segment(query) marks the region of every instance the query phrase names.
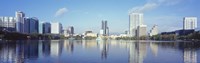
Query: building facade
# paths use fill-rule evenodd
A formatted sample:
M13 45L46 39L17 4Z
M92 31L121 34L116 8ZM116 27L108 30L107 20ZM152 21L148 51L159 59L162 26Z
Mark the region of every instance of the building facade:
M129 14L129 35L134 37L135 35L136 37L137 31L138 26L143 25L143 14L141 13L133 13L135 12Z
M184 17L183 22L183 29L188 30L189 29L193 29L197 28L197 17Z
M23 24L24 28L24 32L22 33L39 33L39 20L35 17L31 17L33 18L26 17L24 21L24 26Z
M51 24L48 22L44 22L46 23L42 23L42 32L43 34L47 34L51 33Z
M0 30L13 31L17 30L16 29L15 26L15 18L13 17L0 17Z
M52 22L51 25L51 34L61 34L62 32L62 24L58 22Z
M0 17L0 30L13 31L15 31L21 33L27 33L25 34L32 33L38 33L39 31L38 26L39 28L39 20L35 17L31 18L27 17L25 17L25 14L23 12L19 11L18 10L15 14L15 17Z
M24 24L24 33L26 33L26 34L30 33L30 18L29 17L25 17Z
M73 26L69 26L67 30L67 33L70 35L68 36L73 36L74 34L74 27Z
M24 20L25 14L23 12L19 11L17 11L15 15L16 21L16 31L19 32L23 33L24 31L24 24L25 18Z
M39 24L39 20L35 17L31 17L33 18L30 18L30 32L28 33L39 33L39 26L38 28Z
M138 27L137 33L136 31L137 35L136 33L137 36L138 37L147 36L147 29L146 31L147 27L146 25L141 25L139 26Z
M63 31L63 33L65 37L74 36L74 27L72 26L67 27L69 28L64 28Z
M103 19L102 23L102 27L101 30L103 30L103 36L109 36L109 28L107 24L107 23L106 19L105 22Z

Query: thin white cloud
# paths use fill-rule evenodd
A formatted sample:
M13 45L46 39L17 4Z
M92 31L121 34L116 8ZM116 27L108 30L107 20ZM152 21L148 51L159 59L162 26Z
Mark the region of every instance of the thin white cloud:
M159 5L155 3L146 3L146 4L142 6L138 6L131 9L129 12L142 12L151 10L157 7Z
M58 17L64 15L67 11L68 13L68 9L64 7L65 8L61 8L58 10L57 11L55 14L55 17Z
M147 3L141 6L139 6L133 7L130 11L129 9L129 13L134 12L143 12L151 10L156 8L162 5L166 5L169 6L177 4L182 0L147 0Z

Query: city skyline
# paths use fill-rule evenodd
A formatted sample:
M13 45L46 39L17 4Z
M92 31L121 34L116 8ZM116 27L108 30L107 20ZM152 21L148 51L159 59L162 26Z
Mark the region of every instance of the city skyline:
M200 16L198 12L200 9L198 2L200 1L196 0L183 0L185 1L179 0L174 1L172 0L121 0L116 0L118 1L112 0L108 0L110 1L104 0L95 1L91 0L86 0L82 1L78 0L54 0L46 2L47 1L41 1L37 0L31 1L12 1L12 4L7 5L12 0L4 0L6 1L2 1L1 0L2 4L0 4L1 9L0 16L10 16L14 17L16 11L23 11L26 15L27 16L31 16L36 17L38 18L40 22L47 22L58 21L62 23L64 28L65 27L70 26L74 26L76 30L75 34L76 33L82 33L89 30L93 31L97 33L98 33L101 28L100 24L102 20L107 20L109 21L108 25L111 33L122 33L127 30L128 30L129 18L129 13L130 11L134 11L136 10L140 12L143 12L144 16L144 24L148 26L147 29L149 33L150 28L155 24L159 26L158 27L159 32L167 31L171 31L179 29L181 29L183 25L182 26L182 21L183 17L197 17L198 20Z

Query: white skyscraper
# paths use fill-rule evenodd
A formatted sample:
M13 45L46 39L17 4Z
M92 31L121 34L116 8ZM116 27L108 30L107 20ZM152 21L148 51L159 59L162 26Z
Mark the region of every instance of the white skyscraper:
M136 13L132 12L134 13L130 13L129 18L129 32L130 36L136 36L137 32L137 28L139 25L143 25L143 14L141 13Z
M0 17L0 30L4 30L2 29L9 31L15 31L15 18L13 17Z
M4 27L8 28L9 26L9 17L4 17Z
M17 11L15 16L16 18L16 31L18 32L22 32L23 34L24 30L24 22L25 18L24 20L25 14L23 12L19 11Z
M152 29L150 31L149 36L157 35L158 33L158 29L157 25L154 25Z
M61 34L62 30L62 26L61 23L57 22L52 22L51 25L51 33L54 34Z
M9 17L9 25L7 26L14 28L15 28L15 18L13 17Z
M183 28L184 30L193 29L197 28L197 17L184 17L183 22Z
M0 16L0 28L4 27L3 26L3 21L4 21L2 16L1 18Z

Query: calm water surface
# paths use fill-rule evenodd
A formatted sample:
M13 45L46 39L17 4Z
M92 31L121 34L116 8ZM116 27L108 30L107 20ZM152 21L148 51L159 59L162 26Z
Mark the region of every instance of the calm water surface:
M77 40L54 40L48 41L36 40L32 41L28 40L30 41L0 41L0 63L200 63L200 58L199 60L200 52L200 42L164 42L144 41L126 41L118 40L120 41L112 40L103 41L89 40L81 40L83 41Z

